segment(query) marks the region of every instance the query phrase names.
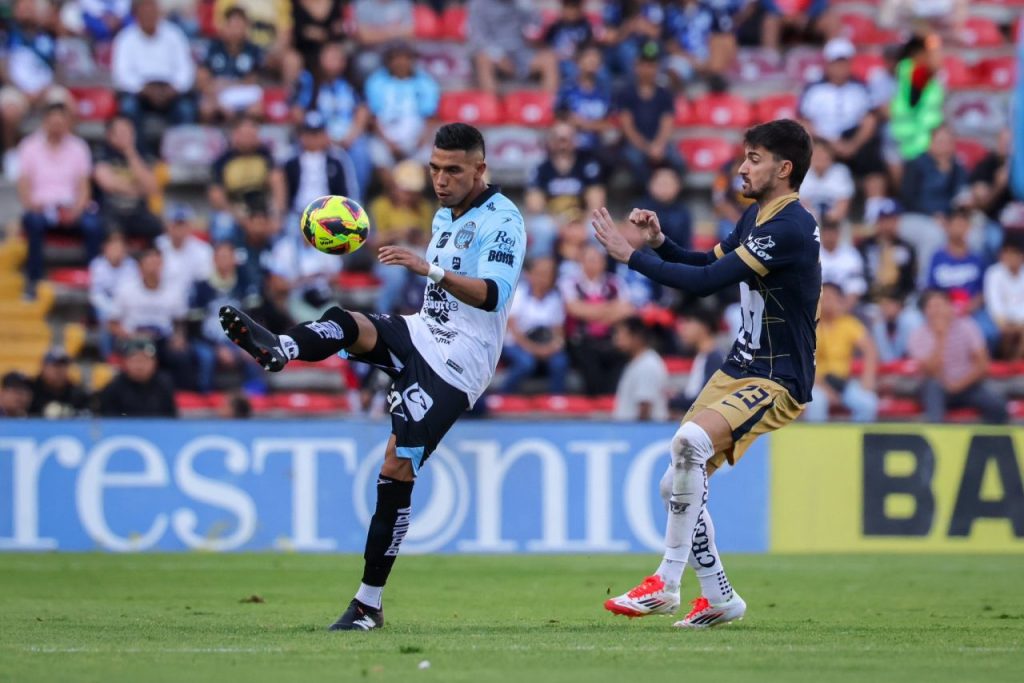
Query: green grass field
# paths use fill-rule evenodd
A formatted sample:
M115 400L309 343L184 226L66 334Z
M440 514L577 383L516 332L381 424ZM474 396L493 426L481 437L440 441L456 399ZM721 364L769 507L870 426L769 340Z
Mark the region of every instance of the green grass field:
M385 597L387 628L375 633L329 633L324 630L347 602L361 571L361 558L345 556L165 554L147 555L0 554L0 681L315 681L615 681L885 681L1024 681L1024 558L1008 556L733 556L726 559L733 581L750 605L746 621L700 633L676 631L665 616L632 621L605 613L600 606L607 593L625 590L655 565L653 556L599 556L517 557L442 556L401 558ZM696 592L692 574L684 585L684 596Z

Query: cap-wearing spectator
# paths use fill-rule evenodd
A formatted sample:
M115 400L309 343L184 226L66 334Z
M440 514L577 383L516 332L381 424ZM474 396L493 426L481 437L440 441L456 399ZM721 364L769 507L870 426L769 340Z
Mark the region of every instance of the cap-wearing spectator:
M879 353L880 362L887 363L907 358L909 351L908 346L911 333L923 324L923 316L916 307L906 305L906 297L891 289L882 291L878 298L878 305L872 323L872 336Z
M864 262L866 279L870 286L869 294L873 297L878 297L882 292L891 291L901 298L905 298L914 292L917 275L917 261L914 247L899 236L899 226L903 208L894 200L885 197L878 205L878 216L875 226L874 234L861 243L860 250Z
M651 41L642 46L633 73L633 82L620 93L617 107L623 138L622 156L628 165L636 184L646 184L653 168L668 163L681 171L686 167L671 140L673 131L674 105L672 94L657 83L659 67L660 49L657 42Z
M323 117L330 141L343 149L354 165L359 188L364 190L368 188L372 175L372 170L367 133L370 122L370 113L358 91L346 77L347 57L345 43L334 41L324 44L318 58L318 69L303 71L298 80L293 98L293 118L301 124L307 111L315 110ZM357 194L348 196L359 198Z
M193 211L187 204L174 204L169 206L165 214L167 232L156 239L156 246L163 258L163 278L169 283L181 288L183 296L187 297L193 285L208 278L213 269L213 251L211 245L195 235L195 216Z
M478 84L481 90L493 93L498 92L498 79L503 77L518 80L524 80L537 74L540 78L540 88L550 92L556 91L558 83L558 65L549 53L534 52L527 43L524 35L531 19L528 3L517 0L470 0L467 4L467 39L474 62Z
M614 347L628 358L615 391L615 400L612 418L618 421L663 421L668 419L668 373L663 360L651 346L650 333L640 318L633 316L616 324L614 332Z
M755 201L742 194L743 181L737 172L743 159L730 161L723 165L713 180L711 193L713 210L718 219L718 234L720 238L724 238L732 231L743 212Z
M557 216L581 210L593 210L604 205L606 200L602 165L594 156L577 148L575 126L562 120L552 126L547 142L548 156L531 174L525 200L528 210L533 213L545 212Z
M30 380L22 373L15 371L9 371L0 380L0 417L13 418L21 418L28 417L28 410L32 401L32 386Z
M328 195L338 195L358 199L361 195L354 169L348 157L331 150L326 120L318 110L305 113L299 132L299 151L283 165L283 174L286 191L285 205L293 218L290 223L296 223L307 205L316 198Z
M1000 250L998 262L992 265L985 274L984 287L984 300L988 314L998 328L999 334L999 356L1007 360L1024 360L1024 246L1020 237L1008 237Z
M860 253L851 245L840 240L839 224L834 221L824 220L820 226L820 256L822 276L822 282L836 284L845 295L852 305L867 292L867 283L864 277L864 263Z
M945 96L944 86L940 74L942 67L941 42L937 36L913 37L904 50L906 56L896 66L896 90L889 107L890 122L889 131L898 146L900 156L905 160L913 160L928 150L934 130L944 122L943 108Z
M101 254L93 259L89 265L89 301L100 330L99 348L103 358L109 357L113 350L113 338L108 326L114 315L114 298L116 293L134 286L139 276L137 262L128 256L124 236L120 233L115 232L108 235L104 241Z
M91 184L92 161L87 143L72 133L70 115L65 104L52 104L47 107L40 129L21 142L18 151L19 176L17 183L18 198L23 208L22 223L28 242L26 297L34 298L37 282L43 277L44 263L43 249L45 236L49 230L82 236L89 260L99 253L103 235L102 222L91 200Z
M827 420L830 408L840 406L849 410L855 422L872 422L877 417L878 399L876 392L878 365L878 352L868 331L858 319L849 313L842 290L832 283L824 283L822 287L820 317L817 328L816 376L812 394L813 400L806 407L804 415L809 422L823 422ZM863 362L863 370L859 378L851 377L854 355L859 355Z
M548 379L547 391L554 394L564 394L569 364L564 335L565 309L561 295L555 287L557 268L553 258L540 258L528 263L526 280L519 285L509 313L508 336L501 355L508 365L501 393L519 393L523 381L533 376L539 367L544 370Z
M573 76L563 79L555 104L555 110L567 118L577 129L577 141L579 149L596 152L601 148L603 134L616 129L609 117L612 107L611 87L606 77L602 75L602 56L600 48L593 42L580 46L576 61L576 70Z
M841 163L836 162L831 144L823 138L815 138L810 167L799 189L800 199L806 208L820 220L829 220L841 223L846 220L855 191L854 183L848 167Z
M683 183L677 168L670 165L660 165L653 168L647 186L647 192L637 206L657 213L663 233L675 243L686 248L691 246L693 222L691 213L682 196Z
M544 47L544 59L553 61L557 66L561 78L571 78L575 72L574 60L580 46L592 41L594 36L591 26L583 12L582 0L561 0L560 12L556 20L548 26L541 40Z
M177 417L177 409L174 399L174 388L171 382L158 368L156 347L150 340L142 338L129 340L124 346L122 370L98 395L98 414L109 417Z
M162 18L157 0L135 0L133 7L134 23L122 30L114 40L111 72L114 86L118 92L120 112L132 120L141 143L142 126L146 115L159 116L171 124L191 123L197 119L191 93L195 79L195 66L187 38L180 28Z
M931 290L923 295L920 302L926 322L911 334L909 344L910 356L920 363L920 373L923 380L921 394L927 420L937 423L944 421L946 410L950 408L971 407L980 410L983 422L999 424L1005 423L1008 418L1006 401L986 380L989 364L989 358L983 335L975 322L969 317L957 317L947 293Z
M77 4L80 10L83 27L87 36L97 43L107 43L113 40L117 33L132 20L132 0L77 0Z
M120 114L107 121L105 139L97 150L93 178L100 195L101 212L108 228L122 232L126 235L151 241L162 233L163 227L160 221L149 209L149 202L160 190L155 174L137 150L135 132L131 120Z
M384 65L375 71L366 82L365 90L368 107L376 119L376 135L371 146L371 157L376 168L389 168L402 158L419 157L425 162L432 136L432 123L437 111L440 95L439 86L433 78L415 65L415 52L409 44L401 43L390 47L385 56Z
M212 169L208 198L214 213L212 217L211 236L214 241L228 240L232 238L245 219L247 197L262 196L264 203L269 203L274 217L280 217L284 204L284 184L281 171L276 168L269 149L261 142L259 124L253 117L243 116L235 125L231 133L230 146L215 162Z
M412 39L414 30L413 15L413 3L409 0L354 0L354 14L356 26L355 38L360 45L369 49L380 47L397 40Z
M940 290L947 294L959 313L972 313L982 308L983 281L985 265L981 257L969 249L967 235L971 228L971 210L960 208L955 210L946 221L946 246L938 250L931 259L928 271L928 288Z
M693 354L693 363L685 385L679 393L670 400L670 408L683 412L689 409L713 374L719 369L724 361L724 355L718 347L716 332L720 317L716 312L704 307L694 307L684 312L677 321L676 326L677 335L687 351Z
M619 278L606 270L607 263L605 253L592 242L583 247L578 271L560 278L558 283L567 311L566 331L570 356L583 378L586 394L599 395L612 393L622 364L622 357L612 344L613 325L632 315L634 309Z
M944 125L935 129L928 150L907 164L904 169L902 184L902 201L906 211L933 216L947 215L951 210L955 200L965 188L967 181L966 171L955 155L955 141L952 131Z
M36 0L14 0L11 7L11 16L4 33L0 35L2 49L0 53L0 131L3 150L10 150L17 144L20 124L34 106L67 96L67 91L55 84L56 38L46 23L44 14Z
M319 62L321 51L326 44L341 41L347 37L344 11L347 0L293 0L292 5L292 14L293 20L291 46L300 56L302 68L315 71Z
M196 88L199 95L199 117L202 122L213 123L223 120L231 121L238 114L242 112L259 115L262 109L262 90L257 81L263 60L263 53L255 44L248 40L249 22L244 10L236 6L228 10L219 29L218 37L211 41L205 56L196 73Z
M88 408L89 397L80 385L72 381L69 372L71 360L67 353L61 348L53 348L47 352L43 359L42 367L39 375L33 383L31 404L28 411L30 416L40 416L53 419L71 417L85 413Z

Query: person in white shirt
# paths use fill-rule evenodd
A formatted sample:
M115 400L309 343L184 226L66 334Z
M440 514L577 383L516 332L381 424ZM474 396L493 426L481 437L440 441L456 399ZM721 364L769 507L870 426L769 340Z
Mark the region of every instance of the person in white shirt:
M650 346L648 330L639 317L631 316L616 325L613 338L616 348L627 356L629 360L619 380L615 395L613 419L619 421L663 421L669 418L669 405L668 372L662 359Z
M128 258L124 237L121 233L113 232L105 238L101 254L92 260L89 265L89 300L100 329L99 345L101 354L105 358L109 357L113 350L113 338L108 327L114 312L114 293L133 287L139 278L136 260Z
M848 167L835 161L834 153L831 143L820 137L815 139L810 168L799 189L801 203L820 221L827 219L841 223L847 219L851 200L855 192L854 182Z
M155 243L163 258L163 281L182 290L183 297L186 301L194 283L208 279L213 269L213 249L210 244L195 236L194 231L194 212L187 204L173 204L165 211L166 233L157 238Z
M1018 237L1006 237L999 254L999 261L989 268L984 277L984 299L987 312L999 329L999 356L1007 360L1024 360L1024 240Z
M848 306L851 310L867 291L867 283L864 276L864 261L858 250L850 244L841 242L839 224L831 220L824 220L820 225L820 255L822 282L835 284L845 293Z
M532 260L527 267L527 282L519 285L509 315L508 338L501 355L508 365L501 393L517 393L523 381L533 375L539 364L543 364L549 381L548 390L555 395L564 394L569 361L565 348L564 326L565 320L565 306L560 293L555 287L557 268L555 261L548 256Z
M133 6L134 23L119 32L113 43L112 70L113 85L119 94L119 111L133 120L138 135L142 130L143 119L148 114L164 118L171 124L193 123L197 116L196 105L192 97L196 68L187 37L177 26L163 19L157 0L136 0Z

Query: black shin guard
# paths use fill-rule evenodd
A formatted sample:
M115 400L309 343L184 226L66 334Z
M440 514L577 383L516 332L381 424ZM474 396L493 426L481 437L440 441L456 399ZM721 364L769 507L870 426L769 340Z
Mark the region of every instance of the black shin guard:
M318 361L323 360L354 344L358 340L359 331L357 322L351 313L339 307L332 307L324 313L318 321L307 322L294 326L284 333L294 341L297 348L297 356L293 356L294 352L288 348L283 349L289 356L305 361Z
M401 543L405 536L409 526L411 515L411 499L414 482L399 481L381 475L378 479L376 509L370 524L364 555L365 564L362 582L369 586L384 586L397 557Z

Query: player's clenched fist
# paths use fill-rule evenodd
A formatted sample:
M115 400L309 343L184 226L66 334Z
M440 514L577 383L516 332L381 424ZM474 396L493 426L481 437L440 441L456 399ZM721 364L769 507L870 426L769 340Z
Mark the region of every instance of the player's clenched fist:
M644 235L647 245L653 248L657 248L661 246L665 239L661 229L659 220L656 212L649 210L634 208L629 215L628 220L638 228L639 228Z

